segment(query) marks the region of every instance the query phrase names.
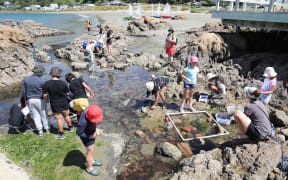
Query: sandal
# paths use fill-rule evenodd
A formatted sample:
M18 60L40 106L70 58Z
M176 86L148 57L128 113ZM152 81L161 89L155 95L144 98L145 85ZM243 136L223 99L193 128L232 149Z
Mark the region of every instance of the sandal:
M101 173L102 172L96 169L88 170L86 168L86 172L91 175L96 176L100 175Z
M102 162L99 160L94 160L92 164L92 166L102 166Z

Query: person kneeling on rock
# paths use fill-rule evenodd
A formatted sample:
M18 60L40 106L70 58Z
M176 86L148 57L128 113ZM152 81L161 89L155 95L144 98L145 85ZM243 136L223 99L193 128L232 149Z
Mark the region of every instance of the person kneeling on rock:
M169 83L169 78L164 76L154 77L156 76L152 75L152 80L146 83L147 93L147 97L152 93L155 97L155 101L153 105L149 108L152 110L155 109L155 108L158 103L159 95L161 99L163 104L163 108L166 108L166 102L164 92L165 94L166 87Z
M212 98L212 99L219 98L224 97L222 96L226 94L226 89L225 85L221 82L218 75L212 73L208 73L207 76L208 84L208 88L212 93L211 92Z

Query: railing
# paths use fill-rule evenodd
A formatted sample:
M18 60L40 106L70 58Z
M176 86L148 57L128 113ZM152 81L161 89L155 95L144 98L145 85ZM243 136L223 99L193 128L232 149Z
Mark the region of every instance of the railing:
M288 8L288 0L281 0L281 2L277 0L278 1L272 0L217 0L216 7L216 11L220 11L221 9L220 3L223 2L223 3L228 2L229 2L229 6L227 8L226 6L226 11L237 11L235 12L242 11L247 11L247 6L248 4L250 8L251 6L253 10L255 13L259 8L259 7L263 8L263 10L262 12L274 13L275 11L275 7L279 7L277 10L277 12L286 12L287 14ZM240 3L242 3L242 9L240 9ZM235 7L234 5L235 3Z

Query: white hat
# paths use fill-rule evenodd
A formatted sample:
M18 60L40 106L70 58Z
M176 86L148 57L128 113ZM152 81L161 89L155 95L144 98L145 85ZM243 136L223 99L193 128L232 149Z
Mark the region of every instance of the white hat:
M213 78L217 77L217 75L212 73L208 73L207 76L207 80L209 80Z
M147 91L151 92L154 88L154 83L151 81L147 82L146 85Z
M257 88L255 87L245 87L244 90L245 93L248 98L252 99L256 99L257 98L254 94L256 90L257 92Z
M274 69L273 67L266 67L266 68L263 75L264 77L268 77L269 78L277 76L277 74Z

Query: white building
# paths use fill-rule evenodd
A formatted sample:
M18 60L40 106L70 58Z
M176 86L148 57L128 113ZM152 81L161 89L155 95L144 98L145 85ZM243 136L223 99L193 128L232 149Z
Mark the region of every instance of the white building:
M52 9L58 9L59 8L58 4L51 4L48 6Z

